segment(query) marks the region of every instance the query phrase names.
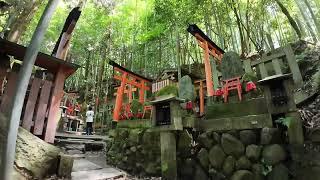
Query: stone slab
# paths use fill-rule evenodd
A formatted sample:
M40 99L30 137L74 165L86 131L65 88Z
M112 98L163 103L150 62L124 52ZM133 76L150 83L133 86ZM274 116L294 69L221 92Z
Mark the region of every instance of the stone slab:
M209 131L207 130L216 131L234 130L249 129L259 129L265 127L272 127L272 119L270 114L260 114L258 115L252 115L248 116L234 117L217 119L213 119L199 120L199 128L200 130Z
M87 171L93 170L97 170L102 169L102 167L89 161L85 159L75 159L74 162L72 170L72 172Z
M114 168L104 168L102 169L86 171L82 171L74 172L72 174L72 180L101 180L114 178L118 178L122 176L125 176L125 173L118 170Z

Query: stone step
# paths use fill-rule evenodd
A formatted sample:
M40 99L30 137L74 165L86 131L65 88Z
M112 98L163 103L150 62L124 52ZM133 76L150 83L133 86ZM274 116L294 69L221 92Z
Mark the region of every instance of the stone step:
M75 159L73 165L72 172L84 171L88 171L93 170L103 169L102 167L85 159Z
M72 180L100 180L115 179L120 178L125 176L125 173L114 168L110 168L112 167L108 168L105 168L93 170L83 171L72 172Z
M64 133L56 133L55 138L60 139L71 139L69 138L76 139L83 139L87 140L102 141L106 140L108 138L107 136L91 135L79 135Z
M100 151L105 149L106 143L103 141L84 140L69 139L55 139L55 145L65 149L68 150L88 151ZM73 147L75 148L72 148Z

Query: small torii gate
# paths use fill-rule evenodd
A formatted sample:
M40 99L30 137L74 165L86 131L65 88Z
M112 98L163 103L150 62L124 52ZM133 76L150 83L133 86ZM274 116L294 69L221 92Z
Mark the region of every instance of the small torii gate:
M197 25L193 24L188 26L187 31L190 33L195 37L197 41L199 46L204 50L204 63L205 67L206 79L205 80L198 81L194 83L200 83L200 88L199 92L200 98L200 114L203 115L204 111L204 97L203 95L204 81L206 82L207 93L209 97L213 96L215 95L215 91L218 85L218 77L215 60L213 61L211 65L210 60L211 56L217 60L219 64L220 63L225 52L218 46L206 35L204 33Z
M132 97L132 86L133 86L139 89L139 102L143 104L145 100L144 95L145 97L145 91L149 91L152 89L145 83L150 83L153 81L149 79L135 73L121 66L113 61L110 61L109 63L112 67L113 65L114 72L118 72L122 75L114 75L114 79L121 81L120 87L117 89L117 93L114 111L113 116L114 121L118 122L120 118L120 114L123 102L123 96L125 92L125 88L127 84L131 86L128 91L128 97Z

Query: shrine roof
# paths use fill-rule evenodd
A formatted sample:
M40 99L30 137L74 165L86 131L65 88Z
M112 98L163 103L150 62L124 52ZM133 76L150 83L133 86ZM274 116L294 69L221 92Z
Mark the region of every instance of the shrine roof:
M152 82L153 80L149 78L145 77L134 72L127 69L113 61L109 61L109 65L110 65L121 70L130 74L137 77L149 82Z
M73 74L80 66L76 64L54 57L44 53L39 52L37 58L34 65L45 69L54 74L60 69L58 68L63 68L65 73L67 77ZM3 53L12 56L16 59L22 61L25 55L27 48L27 47L8 41L1 38L0 39L0 53Z

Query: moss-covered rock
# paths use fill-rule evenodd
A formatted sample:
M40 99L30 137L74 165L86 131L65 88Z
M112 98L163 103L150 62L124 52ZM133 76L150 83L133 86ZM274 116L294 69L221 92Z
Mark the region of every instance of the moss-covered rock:
M223 150L220 145L216 145L212 147L209 152L209 160L213 168L218 169L220 169L221 168L226 156Z
M262 149L262 147L257 145L250 145L246 147L246 155L250 160L255 162L259 160L260 158L261 153Z
M267 165L273 165L277 164L282 161L286 159L286 152L282 146L277 144L273 144L275 145L269 145L263 148L262 156L264 160Z
M204 167L207 171L209 167L209 155L208 151L204 148L203 148L198 152L197 157L199 161L203 168Z
M254 180L254 176L253 173L247 170L241 170L237 171L232 175L231 180Z
M236 162L236 169L239 170L251 170L251 167L252 165L250 161L246 156L243 156L239 158Z
M229 176L232 175L233 171L234 172L236 164L236 159L232 156L228 156L225 160L223 166L223 168L222 169L224 174Z
M245 147L242 142L233 136L229 134L226 133L222 135L221 142L222 147L224 151L227 155L232 155L236 157L240 157L244 154L245 148Z

